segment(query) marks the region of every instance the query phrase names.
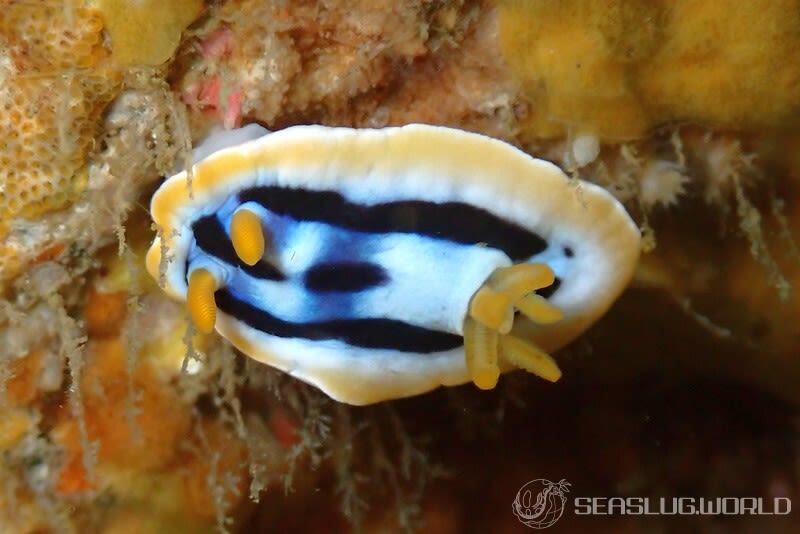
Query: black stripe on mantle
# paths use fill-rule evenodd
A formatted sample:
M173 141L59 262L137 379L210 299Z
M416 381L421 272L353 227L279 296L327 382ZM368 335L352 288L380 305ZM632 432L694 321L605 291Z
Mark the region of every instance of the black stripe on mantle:
M316 341L336 339L352 346L373 349L393 349L401 352L420 353L431 353L449 350L463 346L463 337L454 334L427 329L396 320L379 318L343 319L303 323L295 323L282 320L255 306L239 299L229 290L221 289L215 293L216 304L219 309L251 327L270 335L283 338L300 338Z
M330 191L316 191L300 188L290 188L275 186L263 186L244 190L239 193L239 202L254 201L273 213L290 217L296 220L322 222L351 230L372 233L411 233L468 245L481 243L506 253L512 261L525 260L547 249L547 241L537 234L481 208L463 202L447 202L439 203L421 200L406 200L370 205L365 205L351 202L338 192Z
M341 292L355 293L380 286L390 281L388 275L383 267L376 263L362 262L328 262L326 263L317 263L306 270L303 276L303 283L306 289L318 293Z
M242 270L255 278L277 281L284 281L287 277L273 265L263 260L252 266L246 264L237 255L230 239L216 215L209 215L199 219L192 224L192 231L198 247L206 253Z

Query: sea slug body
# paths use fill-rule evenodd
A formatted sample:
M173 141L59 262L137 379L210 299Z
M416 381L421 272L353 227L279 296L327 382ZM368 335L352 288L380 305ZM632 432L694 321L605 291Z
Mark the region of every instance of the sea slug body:
M482 389L494 388L500 372L518 366L554 382L561 373L548 353L570 342L604 313L629 282L639 256L640 233L620 203L599 186L571 182L556 165L532 157L502 141L456 129L415 124L396 128L362 129L298 126L271 133L255 125L215 135L197 149L190 178L184 170L167 179L152 198L151 214L160 231L147 256L148 269L171 296L186 301L198 330L219 332L245 354L315 385L338 401L361 405L419 394L441 386L473 382Z

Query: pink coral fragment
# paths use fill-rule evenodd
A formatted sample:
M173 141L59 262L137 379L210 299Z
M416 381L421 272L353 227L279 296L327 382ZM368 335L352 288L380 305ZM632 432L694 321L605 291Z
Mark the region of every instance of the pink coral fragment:
M200 43L202 57L208 59L212 59L229 56L233 49L233 33L231 29L227 27L223 27L216 30Z
M222 82L219 76L215 76L203 82L189 86L183 93L182 98L185 103L191 107L199 108L207 115L214 117L222 121L225 129L232 129L240 126L242 117L242 105L244 101L244 95L241 89L234 90L227 94L223 102L223 91Z

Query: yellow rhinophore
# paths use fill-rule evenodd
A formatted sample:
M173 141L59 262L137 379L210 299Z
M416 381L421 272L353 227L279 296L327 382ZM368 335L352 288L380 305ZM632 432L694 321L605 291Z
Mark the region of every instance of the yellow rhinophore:
M263 257L265 246L265 240L260 218L257 214L245 208L240 208L233 216L231 222L231 238L232 244L237 255L242 261L248 265L254 265Z
M213 331L216 323L216 307L214 295L219 286L218 282L212 273L206 269L199 268L192 272L189 279L187 298L187 303L190 315L197 329L203 333L209 333Z

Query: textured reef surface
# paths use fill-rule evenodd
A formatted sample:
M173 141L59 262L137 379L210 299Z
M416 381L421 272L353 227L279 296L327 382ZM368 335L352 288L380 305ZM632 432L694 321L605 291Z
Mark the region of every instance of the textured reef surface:
M799 497L800 253L800 6L792 1L718 1L351 0L67 0L63 2L4 0L0 13L0 532L48 532L389 531L412 528L423 532L510 531L522 528L510 509L516 492L529 479L569 480L571 495L658 497ZM195 332L184 307L170 300L144 270L144 255L155 234L146 207L159 180L191 160L191 148L213 128L255 123L274 130L301 123L374 128L418 122L451 126L503 139L613 193L641 226L645 247L633 285L597 325L555 356L565 378L549 385L517 372L505 375L493 393L469 385L360 409L335 403L316 390L244 357L217 335ZM799 517L580 517L566 511L560 527L608 532L684 528L746 532L799 529Z

